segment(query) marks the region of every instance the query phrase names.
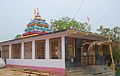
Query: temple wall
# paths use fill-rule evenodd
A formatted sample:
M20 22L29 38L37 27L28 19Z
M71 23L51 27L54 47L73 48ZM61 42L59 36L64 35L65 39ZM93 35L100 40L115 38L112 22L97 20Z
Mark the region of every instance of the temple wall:
M47 59L34 59L36 60L28 59L7 59L7 64L18 65L32 66L45 67L59 68L65 68L65 61L62 59L57 59L53 60Z
M46 67L61 68L65 68L65 38L66 37L62 36L66 34L53 34L55 35L51 35L47 36L47 35L39 37L28 38L26 39L15 40L7 42L1 43L2 46L7 45L9 45L9 58L5 61L7 61L6 64L17 65L31 66ZM61 37L61 51L62 55L61 59L50 59L49 48L49 39L51 38L55 38L57 37ZM46 46L45 51L45 59L35 59L35 41L38 40L42 40L45 39L45 48ZM18 44L16 43L21 43L21 58L19 59L13 59L12 57L11 48L12 44ZM27 41L32 41L32 59L24 59L24 49L23 45L24 47L24 42L29 42Z

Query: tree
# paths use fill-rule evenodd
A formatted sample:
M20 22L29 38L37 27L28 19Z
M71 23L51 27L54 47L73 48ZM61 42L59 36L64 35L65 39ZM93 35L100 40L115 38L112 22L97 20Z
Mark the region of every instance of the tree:
M110 34L112 36L113 40L119 41L120 43L120 27L116 26L118 27L113 27L115 28L111 29Z
M117 27L119 26L109 29L111 28L105 28L102 26L101 25L99 29L96 30L99 31L100 34L107 36L111 36L111 38L114 42L115 41L119 42L120 40L120 27Z
M71 18L67 17L62 17L61 19L57 20L53 20L49 23L51 23L51 27L53 31L57 31L69 29L81 31L88 32L90 31L90 25L87 23L82 23L75 20Z
M20 34L16 35L15 39L21 38L21 36L23 35Z
M117 63L119 64L120 60L120 46L114 50L113 55L116 62Z
M110 28L105 28L101 25L99 29L97 29L97 32L98 30L101 35L105 35L106 36L110 34Z
M119 61L120 63L120 58L119 60L120 56L120 27L117 27L119 26L109 29L111 28L105 28L102 26L101 25L99 29L96 30L100 32L99 33L106 36L110 36L110 37L113 42L112 48L113 50L113 55L115 62L116 60L116 65Z

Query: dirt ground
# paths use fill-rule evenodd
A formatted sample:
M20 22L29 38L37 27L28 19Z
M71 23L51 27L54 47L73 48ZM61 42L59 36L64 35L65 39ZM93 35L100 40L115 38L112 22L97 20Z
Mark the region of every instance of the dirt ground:
M0 69L0 76L29 76L29 74L23 73L18 71L14 71L16 70L12 68L2 68L4 69ZM35 75L30 75L33 76L37 76Z

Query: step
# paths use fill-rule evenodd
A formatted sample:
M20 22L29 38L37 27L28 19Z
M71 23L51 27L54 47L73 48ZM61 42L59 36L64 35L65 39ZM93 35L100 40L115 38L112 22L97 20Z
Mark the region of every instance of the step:
M69 72L70 76L116 76L114 74L116 73L113 73L111 69L107 67L102 65L103 66L93 66L83 67L71 68L66 70Z

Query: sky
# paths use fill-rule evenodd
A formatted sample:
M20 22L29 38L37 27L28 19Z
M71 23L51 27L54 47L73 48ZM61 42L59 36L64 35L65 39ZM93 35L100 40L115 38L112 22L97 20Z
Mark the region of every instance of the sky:
M34 8L39 8L40 12L40 15L49 23L51 19L58 19L62 17L66 17L67 16L73 18L75 17L76 13L78 10L82 1L83 0L0 0L0 42L3 41L9 40L14 38L17 34L20 34L24 33L24 30L27 24L32 19L34 14L33 11ZM120 1L118 0L84 0L84 1L80 10L76 17L76 21L77 20L81 22L86 22L87 20L87 16L88 16L90 20L89 22L92 26L92 31L95 31L100 25L104 25L105 27L109 27L111 28L116 26L120 26ZM113 6L115 7L112 7Z

